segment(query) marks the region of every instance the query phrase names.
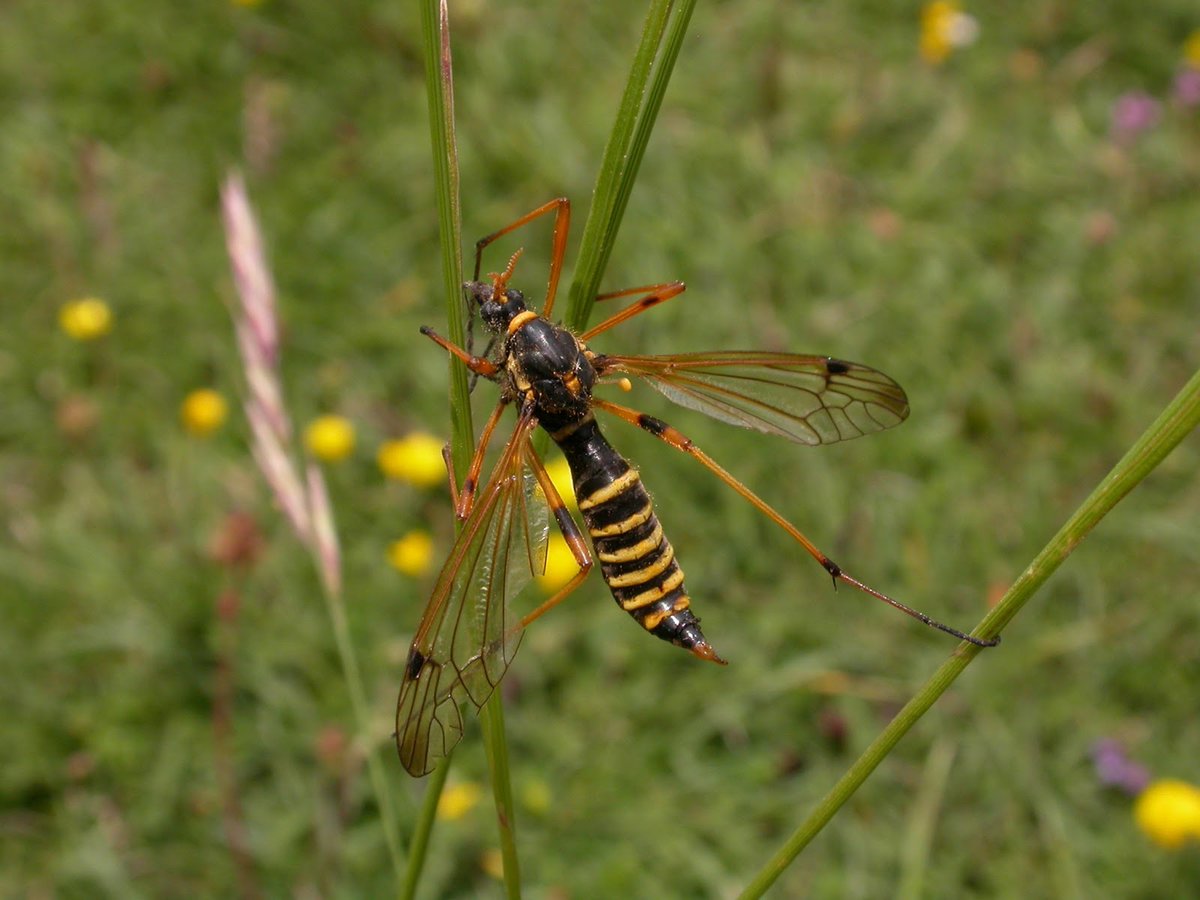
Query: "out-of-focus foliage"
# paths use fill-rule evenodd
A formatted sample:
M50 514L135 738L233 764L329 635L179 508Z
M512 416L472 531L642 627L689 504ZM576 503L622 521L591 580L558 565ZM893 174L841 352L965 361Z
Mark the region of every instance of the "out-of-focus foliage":
M0 895L73 896L385 895L395 889L362 753L384 753L408 834L421 790L390 757L391 710L408 642L454 529L447 491L387 479L373 462L377 447L415 431L447 435L446 356L416 331L442 319L422 70L412 4L295 2L168 4L128 0L65 4L16 1L0 7L0 492L0 744ZM881 368L907 388L914 411L900 428L840 447L803 449L669 408L649 390L619 397L674 423L778 506L850 572L939 618L969 628L1196 367L1200 354L1200 112L1179 87L1200 15L1192 2L963 5L978 33L934 67L922 59L920 7L865 2L700 4L605 282L608 289L681 277L686 295L598 339L596 348L636 352L755 348L828 353ZM832 589L819 567L690 460L615 422L610 437L642 467L708 633L730 667L705 666L641 633L595 580L529 631L505 685L523 871L531 892L594 896L728 896L754 870L954 643L866 599ZM783 895L889 896L935 739L957 750L924 853L923 896L1166 896L1200 892L1195 856L1170 855L1138 835L1127 798L1106 792L1088 760L1095 739L1115 736L1159 778L1198 779L1200 446L1191 438L1109 518L782 880ZM643 12L638 3L567 3L451 4L466 235L473 240L559 193L574 198L577 234ZM357 742L316 577L261 485L240 415L200 443L180 424L180 399L199 385L243 396L228 308L232 295L218 212L217 183L228 166L242 166L267 238L285 325L284 376L295 422L336 409L363 449L327 471L344 547L348 604L378 730ZM490 892L494 824L486 801L437 826L425 880L430 897ZM524 243L519 279L534 297L543 285L549 235L536 229L495 247L495 261ZM431 534L434 570L412 578L389 565L390 542L417 529ZM59 312L82 297L104 298L104 339L75 341ZM461 784L486 781L474 723L454 761ZM1155 114L1134 130L1118 127L1118 101L1132 94L1153 101Z

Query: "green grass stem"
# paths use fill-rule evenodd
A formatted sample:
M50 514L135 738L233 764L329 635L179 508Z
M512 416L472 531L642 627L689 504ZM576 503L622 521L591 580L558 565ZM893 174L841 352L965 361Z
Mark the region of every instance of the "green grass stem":
M448 12L445 0L422 0L419 7L436 202L438 213L443 288L449 340L461 345L466 335L461 298L462 271L460 182L454 119L453 77ZM449 756L441 761L430 778L420 815L417 820L411 842L403 896L409 898L415 895L428 850L430 836L436 817L437 806L448 775L451 760ZM467 374L463 366L452 358L448 361L451 422L451 443L452 463L461 478L469 466L473 436L473 431Z
M996 636L1098 523L1112 508L1153 470L1200 422L1200 369L1183 388L1025 570L993 610L983 620L974 633L984 637ZM897 744L983 649L963 642L903 708L743 891L742 898L759 898L823 828Z
M434 163L448 338L461 347L465 342L460 189L454 110L453 73L448 10L444 0L428 0L421 4L422 36L424 51L432 152ZM520 896L519 865L516 850L515 824L505 742L501 693L494 690L482 710L480 719L489 762L496 807L499 837L504 859L504 880L508 897ZM467 371L460 362L450 359L451 440L453 465L460 479L465 476L473 450L474 438ZM425 853L434 816L424 814L418 824L419 833L413 841ZM438 767L439 778L429 785L431 792L437 791L427 802L435 807L449 766L447 761ZM423 859L411 861L409 885L415 887Z
M429 776L424 797L415 825L409 848L408 865L405 873L401 897L407 900L415 897L428 853L428 845L441 795L444 789L450 768L450 756L442 759Z
M457 143L455 133L453 79L448 13L445 0L421 0L421 29L439 231L448 340L460 345L465 344L464 304L461 297L463 280L461 208ZM452 451L456 473L464 475L469 464L474 436L466 370L458 361L449 359Z
M500 691L496 690L480 712L480 716L484 735L484 743L493 789L493 797L498 823L506 896L512 900L520 897L520 868L516 844L515 813L503 716L503 705L500 701Z
M333 627L336 644L359 733L365 736L370 734L371 714L353 640L350 634L343 593L326 585L323 594ZM379 805L385 840L397 881L404 874L403 852L397 832L397 815L387 777L382 765L379 751L371 741L366 754L368 774L376 800Z
M618 231L624 210L622 195L627 197L630 189L623 184L636 174L641 155L634 157L634 137L639 128L639 118L654 62L659 52L672 4L670 0L652 0L610 135L604 151L580 245L564 321L573 330L582 330L586 323Z
M594 274L594 281L588 283L586 292L580 294L585 300L577 327L583 328L588 321L619 227L624 215L672 74L695 8L695 0L683 0L672 17L655 66L645 101L638 116L624 165L617 180L615 201L601 247L599 267Z

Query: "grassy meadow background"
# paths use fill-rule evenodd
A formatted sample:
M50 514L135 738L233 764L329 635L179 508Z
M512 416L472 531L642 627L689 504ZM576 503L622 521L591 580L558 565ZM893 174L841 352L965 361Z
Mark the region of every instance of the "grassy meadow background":
M407 839L423 789L397 763L389 734L404 653L453 532L447 493L385 480L373 460L380 442L418 430L448 436L447 359L417 329L445 325L416 4L375 2L17 3L0 6L0 611L0 897L386 896L396 889L363 756L380 753ZM700 3L604 282L609 287L683 278L687 294L597 340L597 349L627 352L786 348L859 360L893 375L908 391L913 415L900 428L841 446L807 449L678 411L645 387L621 398L674 423L782 510L851 573L940 619L969 629L1192 373L1200 359L1200 110L1172 96L1200 12L1192 2L1023 2L974 8L979 39L933 67L918 55L918 3ZM614 604L598 578L530 630L505 684L521 862L530 897L729 896L743 885L955 643L869 599L841 590L785 536L689 459L614 421L609 435L643 470L724 670L647 638ZM1200 781L1200 484L1195 434L1103 523L782 878L777 896L1065 897L1200 894L1200 859L1155 847L1134 828L1130 798L1100 784L1090 758L1095 741L1113 737L1156 776ZM464 221L468 243L559 193L576 203L569 267L643 15L642 3L451 2ZM374 717L372 734L357 736L316 572L280 517L249 455L217 188L230 167L241 168L261 220L280 295L287 402L298 424L332 411L353 421L359 444L351 459L325 467L343 544L349 615ZM436 826L422 891L425 897L498 895L488 864L497 839L478 727L471 721L450 782L483 785L483 802ZM249 514L265 541L257 563L236 573L214 562L212 544L232 512ZM216 387L236 405L225 429L203 441L180 426L181 400L196 387ZM113 309L111 334L76 343L58 328L59 307L92 294ZM434 568L415 579L388 566L388 543L415 527L433 533ZM1160 100L1157 121L1139 135L1113 134L1113 105L1135 90ZM549 240L547 226L529 233L518 281L539 297Z

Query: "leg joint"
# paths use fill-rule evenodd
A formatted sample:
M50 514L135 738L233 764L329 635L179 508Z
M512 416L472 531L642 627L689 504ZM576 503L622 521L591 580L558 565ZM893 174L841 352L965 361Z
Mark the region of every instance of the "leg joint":
M637 425L657 437L662 437L670 426L661 420L645 414L639 414L637 420Z

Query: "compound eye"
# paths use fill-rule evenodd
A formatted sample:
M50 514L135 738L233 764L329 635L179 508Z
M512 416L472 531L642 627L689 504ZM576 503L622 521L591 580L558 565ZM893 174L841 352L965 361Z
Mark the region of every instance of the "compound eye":
M480 315L484 322L490 324L499 320L503 315L503 309L501 305L493 300L489 299L480 299Z

